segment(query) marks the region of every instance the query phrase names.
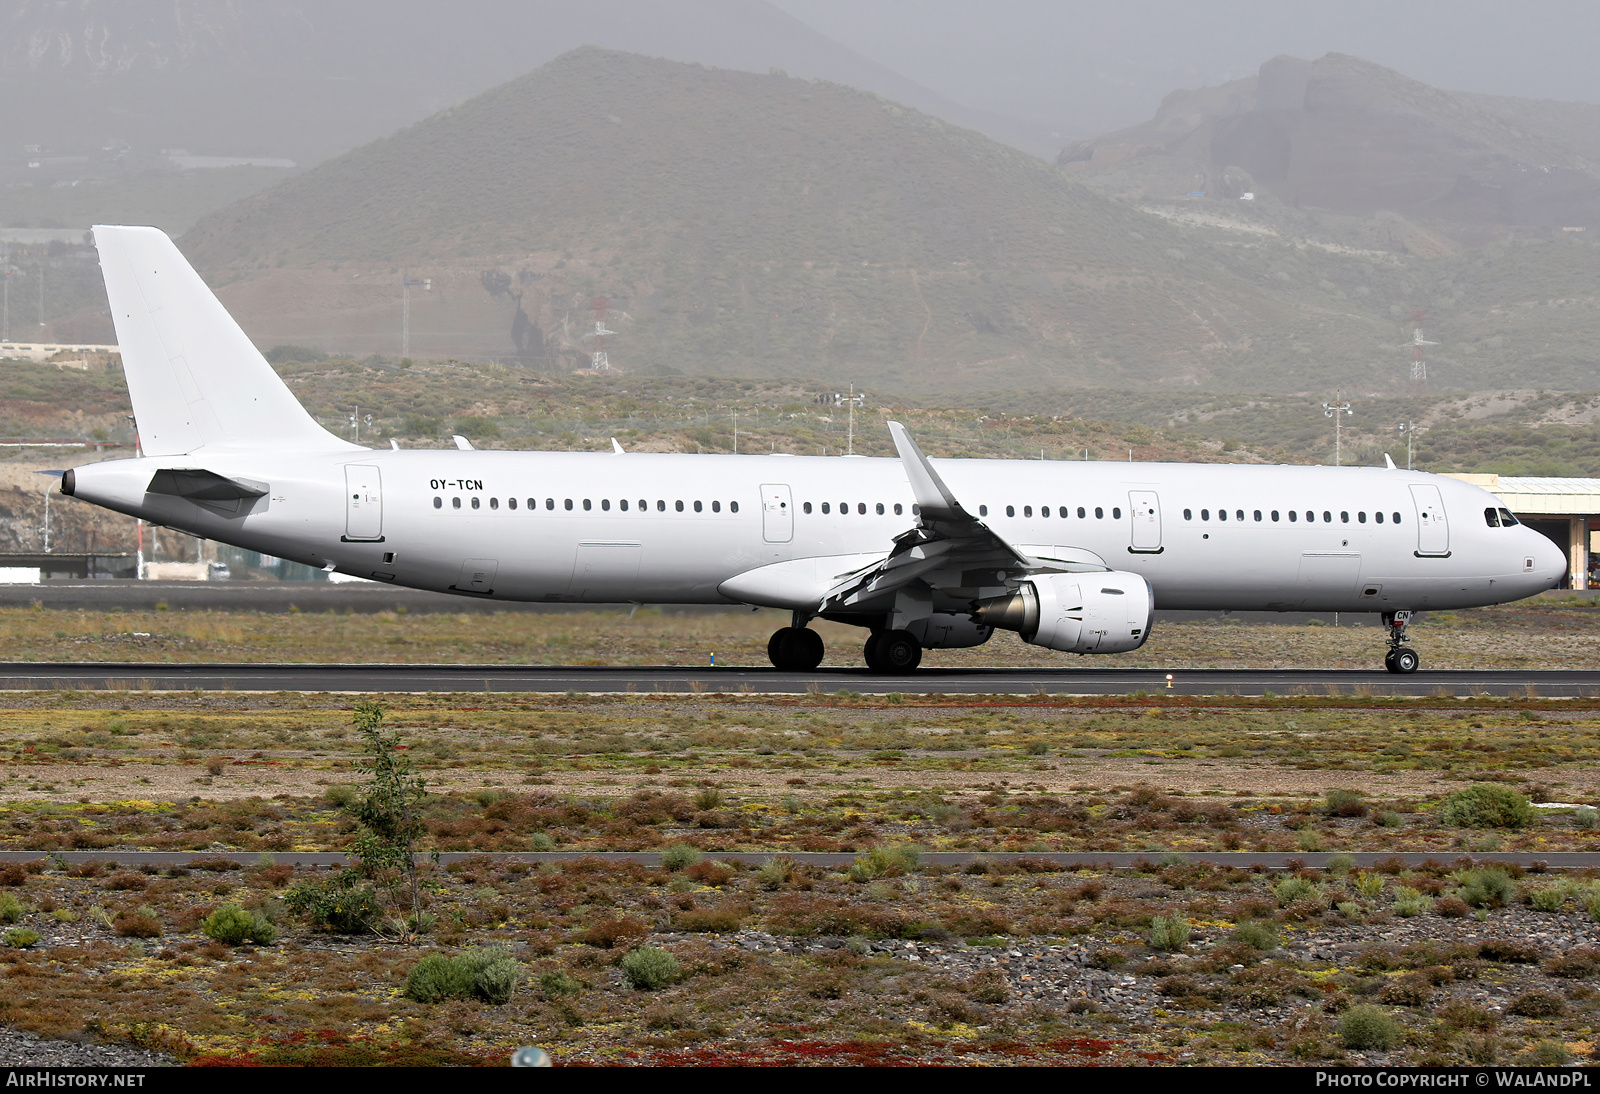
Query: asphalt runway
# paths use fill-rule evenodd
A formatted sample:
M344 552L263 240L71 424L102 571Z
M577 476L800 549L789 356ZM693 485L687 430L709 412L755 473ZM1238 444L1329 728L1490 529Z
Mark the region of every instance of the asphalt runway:
M1424 671L1404 677L1381 670L1174 670L1170 686L1164 670L1129 668L1066 668L923 669L903 677L850 668L789 672L767 668L411 665L399 664L195 664L94 662L88 663L0 663L0 690L106 690L377 693L488 692L553 693L733 693L778 694L833 693L1111 695L1302 695L1600 697L1600 671Z

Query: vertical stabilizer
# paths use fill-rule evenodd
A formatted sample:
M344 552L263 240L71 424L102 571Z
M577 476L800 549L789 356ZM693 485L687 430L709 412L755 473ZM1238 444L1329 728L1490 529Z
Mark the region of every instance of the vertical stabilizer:
M94 235L141 442L146 455L175 455L222 448L270 448L282 450L360 449L324 429L310 416L164 232L152 227L95 226Z

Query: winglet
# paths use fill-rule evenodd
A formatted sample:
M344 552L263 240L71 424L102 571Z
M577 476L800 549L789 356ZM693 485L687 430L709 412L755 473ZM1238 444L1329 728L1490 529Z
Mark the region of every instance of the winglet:
M475 450L473 445L466 437L459 435L452 435L452 439L457 449L464 451L471 451Z
M909 479L914 498L920 509L925 523L931 520L972 520L972 516L965 511L903 425L890 420L887 424Z
M1396 466L1389 454L1385 451L1384 456L1387 470L1397 470Z
M613 451L613 453L618 455L625 454L625 450L616 439L615 437L610 438Z

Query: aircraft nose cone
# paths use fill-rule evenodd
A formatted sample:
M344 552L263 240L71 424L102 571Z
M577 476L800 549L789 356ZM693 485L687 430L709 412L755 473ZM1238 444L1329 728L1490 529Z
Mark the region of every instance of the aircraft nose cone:
M1537 541L1534 545L1535 553L1535 570L1540 576L1548 579L1550 583L1549 587L1556 587L1568 574L1568 560L1565 552L1551 540L1539 533L1533 533Z

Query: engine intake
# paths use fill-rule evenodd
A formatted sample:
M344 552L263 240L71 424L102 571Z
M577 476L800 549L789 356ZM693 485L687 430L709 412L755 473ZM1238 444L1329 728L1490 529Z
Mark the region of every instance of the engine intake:
M1024 641L1062 652L1105 654L1138 650L1147 640L1153 625L1153 592L1146 578L1130 572L1107 571L1090 573L1038 575L1027 580L1012 595L983 602L973 617L980 624L1017 632Z

